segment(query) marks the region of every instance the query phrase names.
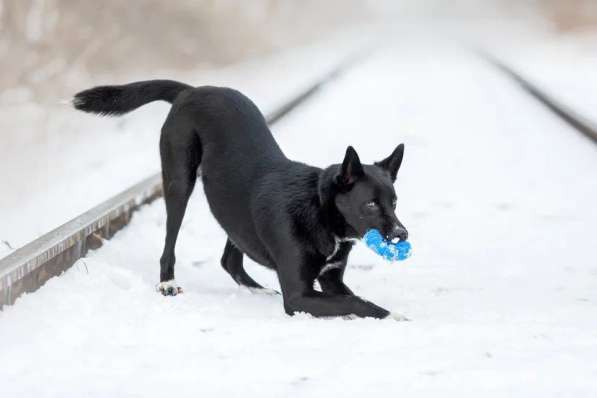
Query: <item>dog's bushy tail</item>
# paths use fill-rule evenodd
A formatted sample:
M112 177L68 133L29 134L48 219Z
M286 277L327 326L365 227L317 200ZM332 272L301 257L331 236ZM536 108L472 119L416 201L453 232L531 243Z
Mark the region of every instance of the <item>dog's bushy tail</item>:
M99 86L79 92L74 97L72 101L73 105L76 109L91 113L110 116L118 116L129 112L141 106L153 101L162 100L172 103L181 92L192 87L180 82L169 80L149 80L136 82L124 85L103 86Z

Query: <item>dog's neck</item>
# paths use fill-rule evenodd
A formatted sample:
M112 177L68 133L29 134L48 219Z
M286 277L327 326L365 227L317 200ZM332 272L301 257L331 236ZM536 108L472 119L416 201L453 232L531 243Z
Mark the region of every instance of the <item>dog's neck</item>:
M338 192L335 177L337 170L337 166L331 166L321 172L319 177L318 188L318 192L320 207L321 220L323 224L335 241L345 241L358 239L357 233L346 221L344 217L337 208L335 201L335 197Z

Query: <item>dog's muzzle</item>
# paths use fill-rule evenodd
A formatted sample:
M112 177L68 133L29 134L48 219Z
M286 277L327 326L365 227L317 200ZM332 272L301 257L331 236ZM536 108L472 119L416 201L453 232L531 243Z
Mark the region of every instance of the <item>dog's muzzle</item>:
M392 227L390 231L387 235L388 240L392 240L397 238L401 241L404 241L408 239L408 231L402 226L398 224L397 224Z

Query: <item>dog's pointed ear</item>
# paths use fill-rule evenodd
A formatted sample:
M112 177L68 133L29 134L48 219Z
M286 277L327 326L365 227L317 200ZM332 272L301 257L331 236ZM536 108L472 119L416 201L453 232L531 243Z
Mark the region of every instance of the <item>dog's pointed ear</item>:
M391 178L393 182L396 180L397 174L402 162L404 153L404 144L402 143L397 146L390 156L379 162L376 162L375 165L382 168L390 173Z
M340 168L340 171L336 178L336 182L340 185L345 186L349 186L353 184L357 178L361 177L364 173L363 168L358 155L352 146L348 146L343 162Z

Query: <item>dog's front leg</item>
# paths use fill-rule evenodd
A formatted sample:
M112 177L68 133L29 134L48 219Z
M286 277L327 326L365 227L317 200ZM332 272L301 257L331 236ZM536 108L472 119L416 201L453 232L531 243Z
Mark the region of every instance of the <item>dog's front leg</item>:
M326 269L324 267L323 271L317 278L323 292L330 295L353 295L353 292L344 284L343 279L343 273L344 269L339 267L337 268Z
M305 312L317 317L338 316L355 315L360 317L386 318L390 312L372 303L353 295L341 295L315 291L312 286L320 268L319 262L325 260L319 258L315 255L308 255L298 250L287 251L277 270L283 296L285 311L290 315L299 312Z
M317 278L323 292L332 295L353 295L353 292L347 287L343 281L344 272L347 264L348 256L352 248L353 244L352 242L342 242L334 255L326 259L327 261L326 265L321 270Z
M390 315L390 312L372 303L353 295L330 295L325 293L313 291L296 294L291 294L284 298L284 304L286 312L291 315L297 312L305 312L317 317L340 316L355 315L360 317L385 318Z

